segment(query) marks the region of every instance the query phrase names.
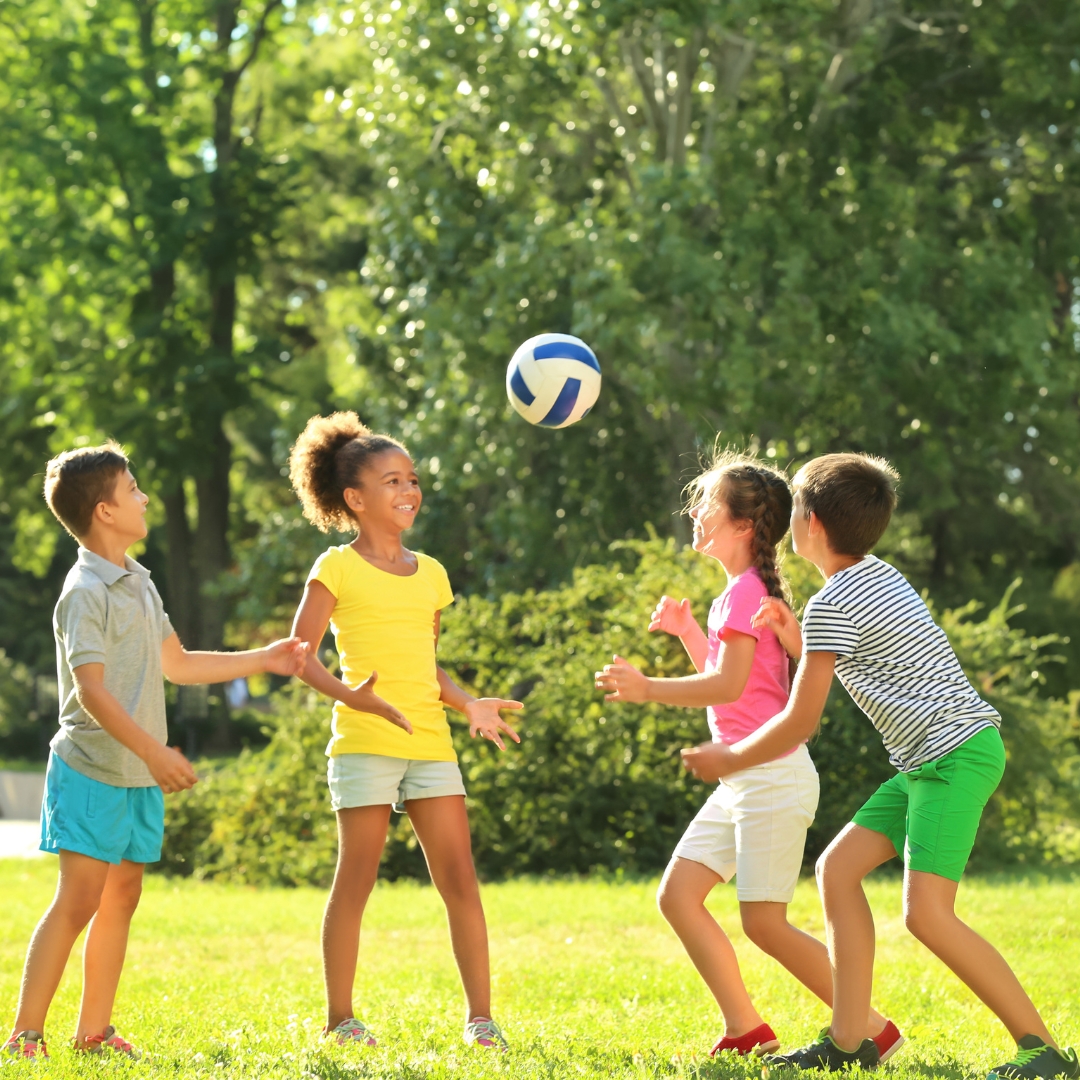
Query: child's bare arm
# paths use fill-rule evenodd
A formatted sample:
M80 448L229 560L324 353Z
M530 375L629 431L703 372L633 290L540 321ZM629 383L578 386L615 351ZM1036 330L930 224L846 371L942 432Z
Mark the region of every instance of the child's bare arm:
M87 663L74 668L72 673L79 702L83 709L110 735L145 762L152 776L165 793L189 789L198 781L191 765L180 751L161 744L135 722L104 684L104 663Z
M221 683L263 672L268 672L285 676L299 675L305 664L308 643L295 637L279 640L263 648L233 653L201 651L186 651L175 632L163 642L161 655L163 672L168 680L175 684Z
M738 771L773 760L793 749L812 735L818 724L827 699L832 680L836 657L834 653L812 652L806 655L799 668L790 700L786 708L752 734L735 744L712 743L681 751L684 766L700 779L711 782Z
M648 627L649 631L662 631L678 637L697 671L700 672L704 670L708 652L708 639L693 616L689 600L676 601L670 596L664 595L655 608Z
M375 693L373 688L377 680L377 672L373 671L367 680L358 687L352 688L331 674L322 663L317 654L319 644L324 636L337 600L328 588L319 581L309 581L293 622L293 637L304 642L312 642L312 647L306 651L306 662L299 674L300 678L314 689L332 699L340 701L351 709L380 716L412 735L411 724L402 713Z
M664 704L692 708L723 704L737 700L742 694L750 673L757 641L750 635L730 630L724 633L716 671L677 678L654 678L645 675L623 658L616 656L614 662L595 674L595 687L605 691L605 700L632 702L654 701Z
M766 627L773 631L782 646L791 658L798 660L802 655L802 639L801 630L798 620L788 605L781 599L769 596L762 599L759 609L751 618L751 625L755 628Z
M437 676L440 689L440 701L465 715L470 725L470 735L474 738L478 735L493 742L501 751L506 749L500 733L506 734L517 743L521 741L516 731L500 714L501 709L519 710L524 708L523 703L508 699L494 698L478 698L459 687L444 669L437 667ZM437 647L440 629L441 612L435 612L434 633Z

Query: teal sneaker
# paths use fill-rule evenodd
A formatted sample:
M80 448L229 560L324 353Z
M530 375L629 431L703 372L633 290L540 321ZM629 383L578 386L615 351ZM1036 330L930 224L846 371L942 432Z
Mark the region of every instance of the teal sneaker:
M334 1040L338 1045L345 1046L357 1044L373 1047L377 1045L377 1039L369 1028L361 1021L354 1017L349 1017L341 1022L328 1032L324 1027L323 1032L324 1037Z
M476 1017L465 1025L463 1037L466 1044L506 1052L509 1048L508 1043L499 1026L494 1020L484 1017Z
M1067 1048L1063 1051L1053 1048L1036 1035L1026 1035L1019 1040L1017 1053L1013 1059L993 1069L986 1080L1050 1080L1057 1077L1080 1078L1080 1063L1075 1049Z
M763 1077L768 1077L774 1070L791 1069L827 1071L831 1072L854 1068L874 1070L880 1064L880 1052L873 1039L866 1038L855 1051L849 1052L843 1050L835 1044L827 1029L823 1029L816 1042L785 1054L771 1054L764 1057Z

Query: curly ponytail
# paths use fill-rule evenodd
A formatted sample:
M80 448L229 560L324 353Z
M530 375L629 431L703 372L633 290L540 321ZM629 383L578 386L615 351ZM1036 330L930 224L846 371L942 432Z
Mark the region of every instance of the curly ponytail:
M362 472L376 455L392 449L408 452L402 444L388 435L376 434L364 425L355 412L338 412L326 417L316 416L311 418L291 449L289 461L290 482L302 505L304 516L322 532L356 529L356 522L344 499L344 489L360 486Z
M688 485L686 491L687 507L704 502L709 506L725 505L732 520L748 520L754 525L751 543L752 564L758 571L769 595L790 602L790 593L781 572L777 546L787 532L792 506L792 495L786 478L782 471L760 461L751 454L724 451L715 454L709 468Z

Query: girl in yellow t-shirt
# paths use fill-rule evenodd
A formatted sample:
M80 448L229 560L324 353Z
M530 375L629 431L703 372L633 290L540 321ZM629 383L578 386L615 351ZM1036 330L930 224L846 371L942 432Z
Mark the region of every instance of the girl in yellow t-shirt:
M371 433L351 411L311 419L291 451L290 476L306 517L323 532L333 529L358 533L351 544L328 549L313 565L294 623L294 634L316 645L331 626L340 658L342 678L332 676L312 649L301 678L335 701L327 776L339 831L338 863L324 918L322 938L328 1009L325 1033L342 1044L375 1045L371 1030L357 1018L352 999L363 910L376 880L392 807L404 807L423 849L431 877L446 905L453 948L466 995L465 1042L487 1048L506 1049L506 1041L490 1014L490 982L487 931L472 858L464 788L443 706L465 713L473 737L479 735L505 750L502 735L521 741L499 710L523 708L522 703L496 698L474 698L454 683L435 661L441 610L454 600L445 570L436 560L405 548L400 537L414 522L422 501L419 481L406 449L391 437Z

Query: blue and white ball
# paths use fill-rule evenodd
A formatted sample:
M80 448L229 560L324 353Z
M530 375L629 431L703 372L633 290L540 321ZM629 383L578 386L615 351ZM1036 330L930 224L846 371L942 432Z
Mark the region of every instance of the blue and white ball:
M508 367L506 381L508 398L514 409L531 424L552 428L566 427L582 419L597 401L601 386L600 366L593 351L581 340L570 335L547 333L530 338L517 349Z

